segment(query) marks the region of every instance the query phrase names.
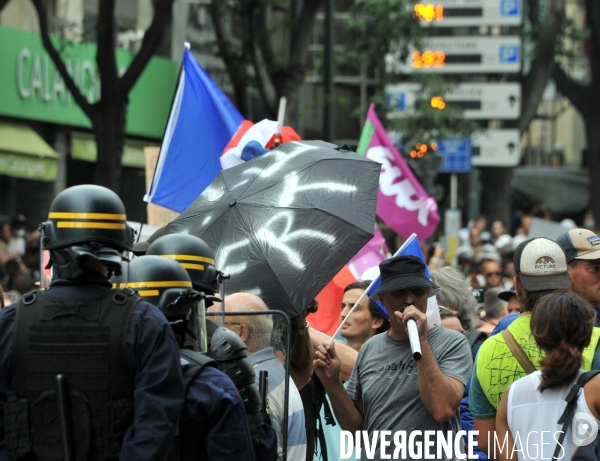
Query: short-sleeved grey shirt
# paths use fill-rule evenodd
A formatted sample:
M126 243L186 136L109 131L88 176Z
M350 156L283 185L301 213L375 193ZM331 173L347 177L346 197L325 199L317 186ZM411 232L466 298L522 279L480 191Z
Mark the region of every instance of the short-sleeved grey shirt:
M424 405L420 396L417 371L408 340L399 341L391 339L386 332L372 338L362 346L354 369L347 387L348 394L352 400L362 400L365 420L363 429L372 435L373 431L390 430L393 434L397 431L406 431L407 439L411 431L450 431L456 432L460 430L460 420L458 410L448 422L437 423ZM428 341L442 373L466 384L472 372L472 361L470 348L464 334L437 326L430 329L427 334ZM368 459L363 448L362 460ZM374 459L380 459L378 450ZM393 452L394 444L388 453ZM414 440L423 440L418 437Z

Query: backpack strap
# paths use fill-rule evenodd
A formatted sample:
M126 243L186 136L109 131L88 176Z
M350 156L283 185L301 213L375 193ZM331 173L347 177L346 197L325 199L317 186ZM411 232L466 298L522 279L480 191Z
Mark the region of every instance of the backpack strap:
M561 432L553 456L552 461L559 459L558 455L562 446L568 427L573 417L575 411L577 399L583 386L591 379L600 372L600 370L595 370L586 372L580 375L578 379L569 392L565 400L567 404L563 413L559 419L557 424L562 424Z
M516 341L514 337L511 332L507 330L502 330L502 336L504 339L506 344L514 356L528 375L537 369L535 367L529 358L525 353L521 347Z
M179 351L182 368L183 378L184 392L186 396L191 384L203 369L207 366L217 367L216 361L204 353L192 351L187 349L180 349Z
M470 349L472 349L476 342L480 339L483 341L487 340L488 335L482 331L476 330L470 330L465 333Z

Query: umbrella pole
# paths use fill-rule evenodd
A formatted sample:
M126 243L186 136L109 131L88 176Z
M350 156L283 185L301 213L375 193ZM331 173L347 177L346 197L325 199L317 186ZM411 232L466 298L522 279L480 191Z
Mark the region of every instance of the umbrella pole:
M362 300L369 292L372 288L379 280L381 276L377 276L366 289L355 303L352 308L341 323L332 336L330 340L329 345L334 341L334 339L339 333L343 325L347 320ZM404 249L417 237L417 233L413 233L403 244L392 257L395 257L401 254Z

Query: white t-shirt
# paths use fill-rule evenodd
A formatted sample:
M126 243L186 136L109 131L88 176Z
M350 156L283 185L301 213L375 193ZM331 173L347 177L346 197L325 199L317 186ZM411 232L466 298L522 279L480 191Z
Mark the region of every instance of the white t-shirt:
M541 371L537 371L514 382L510 387L507 404L507 414L508 424L514 439L514 453L518 453L518 461L531 460L552 459L562 427L558 422L566 406L565 398L579 376L585 370L580 370L577 376L568 384L559 388L547 389L542 393L538 390L541 379ZM574 421L569 424L558 458L562 461L570 460L581 442L585 440L591 442L593 435L597 435L600 422L590 411L587 405L583 387L577 399Z

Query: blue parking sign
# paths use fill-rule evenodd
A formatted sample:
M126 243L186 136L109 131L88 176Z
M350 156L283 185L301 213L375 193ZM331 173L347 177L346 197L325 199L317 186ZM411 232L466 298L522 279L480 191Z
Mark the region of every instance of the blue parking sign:
M501 0L500 9L502 16L518 16L520 11L520 0Z
M517 63L519 60L519 45L504 45L500 46L499 53L499 59L500 63Z
M441 166L438 171L444 173L457 173L470 172L472 168L471 165L471 156L472 152L471 139L467 137L459 137L442 140L438 142L438 149L436 154L442 157L443 161Z
M406 110L406 92L387 92L387 102L390 107L394 109L402 110Z

